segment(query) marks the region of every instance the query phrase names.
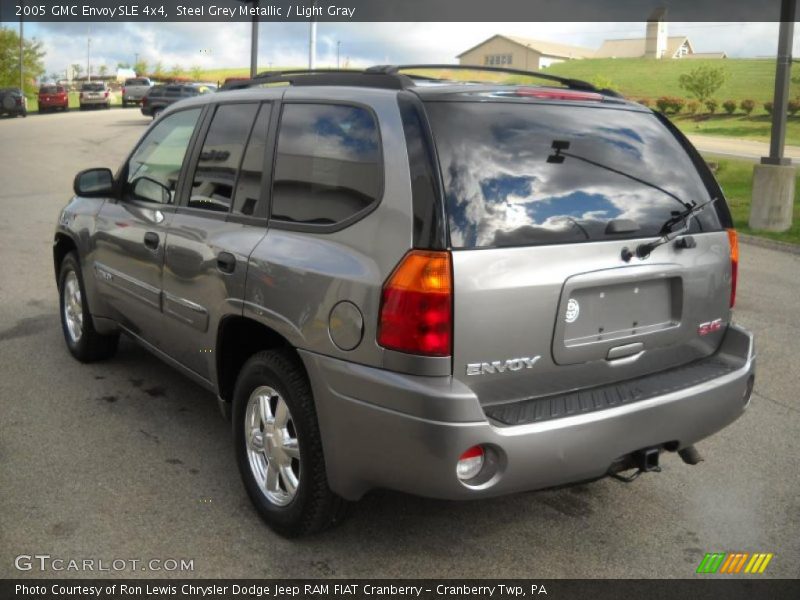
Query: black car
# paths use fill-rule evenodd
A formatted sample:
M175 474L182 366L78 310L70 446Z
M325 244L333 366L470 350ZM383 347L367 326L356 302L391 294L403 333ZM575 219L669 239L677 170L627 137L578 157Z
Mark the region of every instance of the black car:
M15 88L0 88L0 115L20 116L27 117L27 99L20 88Z
M153 86L143 98L141 104L141 111L143 115L157 118L164 109L174 103L183 99L197 96L216 91L216 86L208 84L172 84L170 85L159 85Z

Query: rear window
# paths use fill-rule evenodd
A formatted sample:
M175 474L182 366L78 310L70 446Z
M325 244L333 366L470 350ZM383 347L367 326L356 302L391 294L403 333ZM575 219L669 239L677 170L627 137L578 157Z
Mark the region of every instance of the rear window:
M511 102L428 102L427 107L441 166L451 243L454 248L500 247L581 242L656 236L673 211L685 210L678 200L642 182L651 183L688 202L708 202L709 194L689 157L671 133L652 114L627 110ZM693 218L690 231L697 232L721 229L713 207ZM610 222L623 219L635 222L639 229L620 234L605 232ZM562 147L563 162L547 160L556 154L554 142Z
M105 87L103 83L86 83L82 85L81 91L105 91Z
M151 82L147 79L143 79L139 78L140 79L128 79L124 82L126 86L149 86Z

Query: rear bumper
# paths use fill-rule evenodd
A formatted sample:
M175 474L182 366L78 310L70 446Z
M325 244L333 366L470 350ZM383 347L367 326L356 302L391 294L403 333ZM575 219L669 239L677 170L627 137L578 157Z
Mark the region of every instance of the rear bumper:
M107 104L111 102L111 98L110 97L106 98L84 98L79 100L80 105L103 105Z
M719 358L735 362L735 368L719 378L674 392L606 410L518 426L501 426L485 417L476 397L462 384L448 377L418 377L357 365L307 352L301 352L312 383L323 440L329 483L333 490L347 499L357 499L372 488L386 488L435 498L468 499L543 488L602 477L617 460L637 450L670 443L675 448L687 447L717 432L741 416L749 403L748 384L755 372L755 355L752 334L732 325L718 352ZM488 484L467 488L455 475L456 460L464 450L479 443L496 450L498 472Z

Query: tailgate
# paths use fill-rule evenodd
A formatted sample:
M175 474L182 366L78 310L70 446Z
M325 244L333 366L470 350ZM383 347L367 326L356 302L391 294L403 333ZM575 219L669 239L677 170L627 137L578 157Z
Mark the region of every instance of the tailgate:
M665 223L692 203L708 203L711 193L684 147L652 112L613 101L583 102L531 100L528 88L521 99L503 89L500 99L488 94L479 101L428 100L426 106L441 169L453 261L454 302L453 375L474 390L483 404L494 404L588 388L638 377L694 361L715 352L730 316L731 264L729 240L719 211L710 207L691 218L680 237L692 236L681 246L674 240L659 246L642 259L634 254L639 245L658 239Z

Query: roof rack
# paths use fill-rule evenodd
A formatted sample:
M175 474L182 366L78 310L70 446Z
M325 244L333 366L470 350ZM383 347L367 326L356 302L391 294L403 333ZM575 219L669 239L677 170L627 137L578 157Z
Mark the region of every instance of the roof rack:
M222 86L222 90L242 89L258 85L277 83L287 83L294 86L325 85L388 88L389 89L403 89L415 86L415 81L448 81L442 78L402 73L401 71L430 69L480 71L495 72L533 77L558 83L570 89L606 93L609 90L599 90L588 82L539 72L499 67L444 64L413 64L411 65L378 65L361 70L353 69L304 69L268 72L263 72L250 79L231 82Z
M557 82L571 89L600 92L595 86L588 82L576 79L562 77L537 71L531 71L501 67L475 65L433 64L412 64L408 65L380 65L367 68L364 72L375 73L380 73L398 75L401 71L431 69L476 71L494 72L527 76ZM411 79L440 80L442 79L413 75L405 75Z

